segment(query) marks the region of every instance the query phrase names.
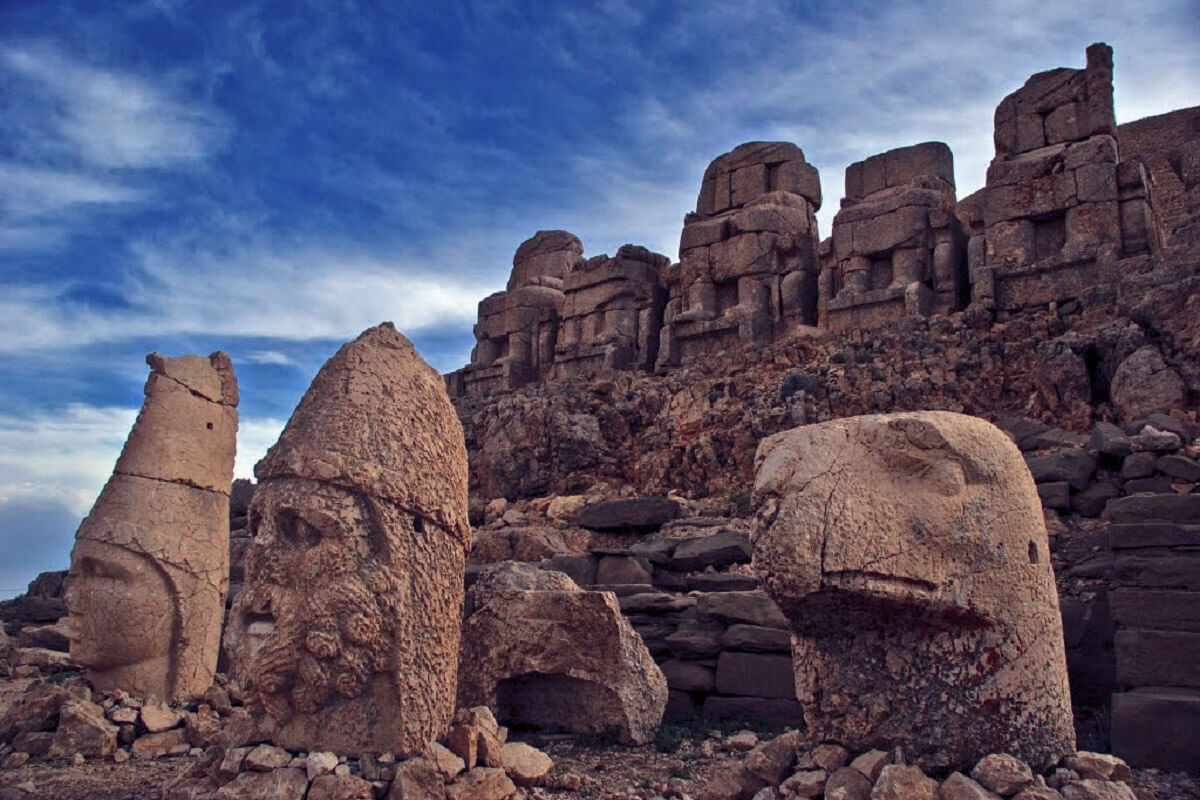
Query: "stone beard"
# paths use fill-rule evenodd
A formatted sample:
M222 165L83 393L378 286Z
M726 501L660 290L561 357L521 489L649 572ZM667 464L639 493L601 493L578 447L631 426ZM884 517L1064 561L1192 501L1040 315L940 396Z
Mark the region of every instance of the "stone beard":
M1059 608L1039 499L1022 457L1005 435L983 420L946 412L918 412L853 418L799 428L765 439L757 454L755 566L791 624L797 693L811 734L859 750L900 745L925 769L962 767L991 752L1007 752L1042 766L1075 749Z
M392 502L307 478L266 479L256 491L249 514L255 539L246 557L246 590L234 601L229 638L246 649L236 675L277 726L271 738L281 745L305 750L318 746L343 752L413 752L438 735L444 708L453 703L464 562L463 546L436 523L408 513Z

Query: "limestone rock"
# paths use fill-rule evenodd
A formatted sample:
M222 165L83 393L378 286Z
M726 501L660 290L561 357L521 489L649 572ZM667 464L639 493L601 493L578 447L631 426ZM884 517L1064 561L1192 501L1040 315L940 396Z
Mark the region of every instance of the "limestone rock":
M237 426L237 389L231 363L223 352L206 357L148 355L151 373L145 387L146 399L110 478L77 534L65 599L70 615L71 659L85 668L92 685L180 702L200 696L211 684L215 672L228 576L229 504Z
M939 787L938 782L926 776L919 767L892 764L884 767L871 792L871 800L939 800Z
M307 778L311 781L318 777L331 773L338 763L338 759L337 755L331 752L326 751L324 752L312 752L307 755L305 766L306 774Z
M226 640L233 673L254 704L265 712L268 737L274 742L298 750L327 750L356 757L361 752L415 753L444 730L453 711L465 557L469 545L466 457L462 431L441 379L390 323L383 323L342 347L321 369L274 446L256 467L259 483L250 506L251 532L255 537L245 560L245 585L232 607Z
M443 774L435 764L426 758L420 757L407 760L398 766L394 780L387 796L387 800L445 800L445 790Z
M185 731L181 729L175 729L156 733L149 733L139 737L133 742L130 749L131 755L137 758L157 758L172 755L181 755L189 751L191 745L187 742Z
M260 744L248 752L243 763L245 768L253 771L267 772L286 766L291 760L291 754L283 748L265 744Z
M795 763L799 750L803 743L803 735L796 730L781 735L756 746L748 753L743 765L746 770L760 779L768 786L778 786L788 774Z
M586 528L599 530L658 527L678 516L679 506L677 502L667 497L643 497L602 501L582 508L577 515L578 524Z
M942 784L940 789L941 795L941 800L997 800L999 796L985 788L977 782L959 772L953 772Z
M308 782L303 770L294 768L283 768L264 773L256 772L246 772L241 774L231 782L218 789L215 796L217 800L303 800L308 787Z
M1129 786L1123 783L1104 781L1093 779L1068 782L1062 789L1062 794L1065 800L1136 800L1137 796Z
M370 782L359 777L348 775L343 776L328 774L313 779L305 800L374 800L373 788Z
M54 758L69 758L77 752L89 758L107 758L115 751L117 742L117 728L107 721L100 706L88 701L72 699L63 703L57 730L49 749L49 757Z
M1029 766L1019 759L1005 753L992 753L981 759L971 772L971 777L988 789L1002 796L1008 796L1014 794L1033 782L1033 774Z
M445 780L453 780L466 769L465 761L442 744L435 742L430 742L422 753L422 757L434 764Z
M1121 781L1127 783L1132 782L1132 772L1124 760L1110 754L1080 751L1065 758L1063 763L1067 768L1076 771L1082 779L1093 779L1115 781Z
M1151 345L1145 345L1134 352L1119 365L1112 379L1110 392L1114 406L1124 423L1135 420L1156 412L1167 412L1184 406L1186 390L1183 380L1175 370L1166 363L1158 349Z
M168 730L177 726L182 719L182 715L177 711L162 703L147 703L140 709L140 719L146 730L151 733L156 733Z
M818 798L824 794L828 775L824 770L800 770L785 780L779 787L780 793L786 796L805 798Z
M1019 451L1005 435L983 420L947 412L914 412L850 418L795 429L764 439L757 451L755 565L769 593L784 611L792 631L796 689L811 735L862 750L879 741L902 745L917 765L927 769L966 766L989 752L1011 752L1037 765L1048 765L1075 748L1059 610L1040 502ZM1007 522L1001 530L992 525L1000 517ZM986 651L987 657L961 655Z
M645 743L661 720L667 700L667 682L640 638L622 614L612 593L582 591L567 577L509 563L486 567L471 590L467 606L473 610L464 622L460 660L459 705L492 707L501 721L582 733L615 732L623 742ZM548 581L555 589L543 589Z
M554 766L552 760L541 751L525 743L508 743L503 745L500 756L501 766L509 777L517 786L526 787L539 784Z
M504 770L499 768L478 767L468 772L453 783L446 786L446 800L503 800L515 792L516 788L512 782L505 774Z
M825 784L825 800L867 800L871 799L872 784L862 773L855 769L846 767L837 770L830 775Z
M877 780L884 767L894 762L892 751L871 750L857 756L849 766L860 771L873 783Z
M0 743L10 742L18 735L23 733L55 730L63 704L71 698L63 687L52 683L38 682L28 686L0 716Z

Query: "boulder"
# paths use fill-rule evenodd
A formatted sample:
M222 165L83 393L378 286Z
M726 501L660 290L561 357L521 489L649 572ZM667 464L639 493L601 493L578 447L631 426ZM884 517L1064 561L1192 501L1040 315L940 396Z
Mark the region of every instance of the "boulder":
M1033 773L1028 765L1016 757L1003 753L994 753L986 756L979 761L972 770L971 777L987 789L1002 796L1008 796L1016 793L1033 782Z
M525 743L505 743L501 749L500 756L501 766L509 777L517 786L524 787L534 786L542 782L553 766L552 760L541 751Z
M51 743L48 755L52 758L69 758L77 752L88 758L105 758L112 755L117 746L117 727L108 722L101 707L89 701L70 699L63 703L57 730Z
M423 757L418 757L406 761L398 765L395 777L387 795L387 800L445 800L446 795L443 774L434 763Z
M828 777L825 786L824 800L871 800L872 784L861 772L852 768L846 767L837 770Z
M446 786L445 791L446 800L503 800L516 792L516 788L503 769L497 768L479 767L469 771L454 782Z
M375 796L371 782L357 776L327 774L313 779L304 800L374 800Z
M464 620L459 676L459 705L492 707L502 722L580 733L614 732L623 742L645 743L662 719L667 699L667 682L641 639L621 612L612 593L582 591L567 576L509 562L486 568L471 589L467 604L474 611Z
M939 800L939 787L938 782L926 776L919 767L892 764L884 767L871 793L871 800Z
M1145 345L1135 351L1119 365L1112 379L1110 392L1113 404L1121 419L1127 422L1158 412L1167 412L1184 406L1186 387L1178 372L1167 364L1158 349L1151 345Z
M303 770L296 768L283 768L264 773L258 772L246 772L239 775L232 781L218 789L215 795L216 800L303 800L309 784Z

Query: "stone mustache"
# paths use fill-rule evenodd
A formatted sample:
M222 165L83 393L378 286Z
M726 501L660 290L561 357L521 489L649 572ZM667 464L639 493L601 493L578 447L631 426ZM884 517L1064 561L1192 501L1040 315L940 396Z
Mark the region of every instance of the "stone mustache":
M471 538L467 515L467 463L463 433L441 379L391 323L383 323L342 347L321 369L274 446L255 468L260 483L248 512L254 540L245 560L245 586L233 604L225 641L234 675L264 714L265 732L277 744L296 750L327 750L349 755L364 752L412 754L444 731L453 714L463 596L463 569Z
M224 352L208 356L146 357L152 371L145 386L146 399L107 484L76 534L66 595L72 660L86 668L88 677L98 689L118 689L179 704L199 696L211 685L216 668L229 568L229 497L236 443L238 393L232 366Z

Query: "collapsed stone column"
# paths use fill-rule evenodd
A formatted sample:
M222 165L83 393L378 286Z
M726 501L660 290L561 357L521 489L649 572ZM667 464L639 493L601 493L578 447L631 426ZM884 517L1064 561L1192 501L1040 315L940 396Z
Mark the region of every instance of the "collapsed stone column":
M782 142L750 142L715 159L706 170L694 213L687 215L680 243L679 283L670 300L660 347L659 366L673 365L695 353L719 350L733 341L767 342L786 324L816 324L817 264L815 214L821 203L819 175L796 145Z
M461 426L438 375L390 323L383 323L342 347L321 369L274 446L255 468L259 482L248 513L254 540L245 559L245 587L234 603L225 640L234 675L263 714L268 736L279 745L296 750L411 754L443 732L453 713L465 559L471 541L467 513L467 459Z
M855 751L899 745L925 769L961 768L992 752L1007 752L1045 767L1074 750L1074 734L1058 600L1038 493L1020 453L1006 435L982 419L933 411L856 417L798 428L763 439L756 456L754 566L791 625L797 694L813 739L841 744Z
M846 195L833 223L832 254L820 277L819 311L822 326L835 330L869 327L909 316L948 313L965 305L965 238L955 211L955 189L952 151L942 142L929 142L893 150L850 165L846 171Z
M146 399L108 482L77 532L65 598L69 613L71 660L85 667L90 681L99 689L118 689L179 704L198 697L212 684L217 662L229 568L229 497L236 443L238 393L231 361L223 352L207 356L165 357L155 352L146 358L152 370L145 386Z

